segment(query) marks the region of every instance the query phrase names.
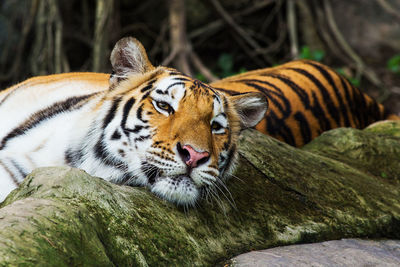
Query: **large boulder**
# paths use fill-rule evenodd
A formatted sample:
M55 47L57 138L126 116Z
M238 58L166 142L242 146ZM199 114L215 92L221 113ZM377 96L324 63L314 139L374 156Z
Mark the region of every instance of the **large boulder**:
M327 267L348 266L356 267L375 266L400 266L400 240L371 240L349 239L339 240L327 241L319 243L284 246L258 251L249 252L238 256L232 259L229 264L236 267L265 266L271 267L282 266L294 266L298 267L321 266Z
M12 192L1 205L0 214L0 265L31 265L72 266L77 265L116 266L179 265L210 265L223 262L237 254L253 250L291 244L316 242L341 238L372 237L400 238L400 122L386 122L364 130L348 129L337 129L324 134L302 149L292 147L252 130L245 131L240 141L241 154L238 171L227 183L227 187L220 186L213 197L200 203L196 208L188 209L179 208L159 199L145 189L114 185L98 178L92 177L83 171L66 167L37 169L26 178L19 188Z

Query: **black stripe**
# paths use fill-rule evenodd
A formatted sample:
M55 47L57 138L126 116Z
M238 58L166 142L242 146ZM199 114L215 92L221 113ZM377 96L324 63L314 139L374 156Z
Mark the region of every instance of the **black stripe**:
M108 112L103 121L103 128L104 130L111 121L114 117L118 106L122 98L120 97L116 98L115 97L112 101L112 105Z
M114 167L121 170L125 172L129 169L126 163L121 161L116 158L110 153L108 151L105 146L104 141L104 134L101 135L101 136L94 147L94 154L97 159L101 160L102 163L106 165Z
M181 76L184 75L180 72L175 70L176 71L170 71L169 74L172 75L177 75Z
M275 74L271 74L267 73L262 75L278 79L284 83L292 89L299 97L303 103L306 108L309 108L310 106L310 101L307 93L304 89L299 86L289 78L281 75Z
M112 179L111 182L122 185L135 185L138 179L136 176L129 172L130 173L125 173L120 177L122 178L116 179Z
M294 117L297 121L299 126L303 141L303 144L305 144L311 141L312 139L311 131L310 126L307 119L306 118L303 113L299 112L297 112L294 116Z
M354 115L358 118L359 122L359 128L363 128L367 126L368 125L367 120L367 113L366 115L367 109L366 102L364 97L360 91L358 89L351 85L351 87L353 94L354 98L353 98L356 105L356 109Z
M222 88L218 88L214 87L215 90L216 88L216 90L232 96L239 95L247 94L247 92L241 93L242 92L237 92L235 91Z
M142 115L143 111L143 105L145 104L142 104L137 110L136 115L138 119L145 123L148 123L148 120L144 120Z
M285 142L294 146L296 145L295 140L292 129L287 125L287 119L291 116L292 110L291 104L287 97L283 94L281 89L275 85L266 81L258 80L243 79L242 81L246 83L246 85L250 86L267 95L268 101L274 104L281 113L279 118L275 110L269 108L269 111L265 118L267 119L266 127L266 131L271 135L277 137L281 137ZM258 85L253 82L261 83L271 87L276 90L272 90Z
M135 102L135 99L132 97L126 102L123 108L123 113L121 123L121 127L125 132L126 128L126 123L128 115L131 109Z
M28 174L18 163L13 160L10 160L11 163L22 177L25 178Z
M19 182L15 176L13 172L11 172L5 164L1 161L0 162L0 166L4 168L2 169L6 169L5 170L9 175L16 186L20 185L19 184ZM4 179L4 177L1 178Z
M166 90L167 91L172 87L177 85L181 85L185 86L185 83L183 82L177 82L175 83L174 83L168 86Z
M175 77L172 79L176 80L181 81L191 81L191 79L183 77ZM170 74L172 74L171 72Z
M125 128L124 131L132 132L133 133L137 133L143 129L147 129L149 128L148 124L147 126L139 125L135 125L135 128L133 129Z
M236 151L236 147L234 144L229 151L228 151L226 160L223 164L223 166L220 166L220 177L224 175L225 171L229 169L231 164L232 164L232 160Z
M307 64L312 66L318 70L324 77L332 87L339 104L339 110L338 114L343 116L344 121L344 125L339 124L339 125L344 126L350 126L350 123L347 110L348 109L347 105L344 104L343 98L332 77L327 70L323 67L317 64L310 62L304 62ZM339 122L340 120L340 116L339 117Z
M301 74L306 77L315 84L321 93L324 101L324 105L327 106L329 113L333 118L338 125L340 125L340 118L339 113L335 105L334 104L333 100L332 100L328 91L323 85L314 75L307 71L303 69L297 68L289 68ZM328 128L331 129L331 127Z
M5 147L7 142L12 139L19 136L24 134L28 131L34 128L41 123L67 111L67 112L77 110L83 106L91 96L95 95L97 93L92 93L94 94L85 95L77 97L72 97L65 100L61 102L57 102L50 106L44 109L38 111L33 114L23 123L17 127L12 130L8 135L3 138L0 145L0 151Z
M153 85L157 79L152 79L154 80L150 80L147 85L143 87L143 88L139 91L143 93L153 88Z
M23 86L25 86L25 84L22 84L13 89L9 92L8 91L8 95L7 93L6 96L0 101L0 105L5 102L8 98L9 97L13 95L16 91L18 89Z
M291 114L292 110L291 103L283 93L281 89L275 85L266 81L254 80L267 85L273 88L281 94L264 88L264 92L268 95L268 99L271 103L275 104L282 113L282 117L278 118L277 114L271 108L266 116L267 122L267 127L266 131L271 135L279 136L287 143L295 146L295 139L291 128L286 125L287 119ZM277 75L270 76L278 79L279 79L291 88L299 97L306 110L310 110L315 118L317 118L322 129L326 130L331 129L331 126L320 103L319 102L315 92L312 92L311 97L313 105L311 104L309 96L303 96L307 92L294 82L285 77ZM285 105L283 108L274 96L278 97ZM269 76L271 75L264 75Z
M382 119L382 115L379 108L378 104L375 100L371 98L371 100L369 104L368 104L366 99L368 96L362 92L357 88L353 86L352 87L352 91L353 89L355 96L356 94L355 100L358 106L356 115L357 114L360 120L360 127L363 128L376 121Z
M254 88L268 96L268 101L276 105L277 108L283 113L283 117L287 118L290 114L292 112L291 108L291 104L289 100L283 94L281 89L275 85L266 81L256 80L243 80L245 83L247 85ZM258 85L252 82L256 82L264 84L271 87L275 89L275 91ZM277 97L283 102L284 106L283 108L282 104L275 98Z
M307 99L307 101L303 103L305 107L305 109L310 109L314 116L314 117L318 119L320 125L324 132L325 131L331 129L332 129L331 124L326 115L324 110L322 108L321 104L320 104L316 95L315 92L311 92L312 100L313 105L311 106L309 99L309 97L303 99ZM297 72L304 75L304 76L308 77L307 74L311 77L313 77L312 75L307 72L301 69L297 69L298 70ZM292 89L291 85L295 85L294 88L300 88L299 86L292 81L288 84ZM302 92L306 92L302 88ZM296 69L291 70L296 71ZM298 96L302 99L300 95Z
M142 94L143 93L153 88L153 86L154 85L151 84L147 85L141 89Z
M142 101L144 100L150 95L151 91L149 91L145 93L142 97L140 101L140 102L144 102Z
M81 161L81 160L83 157L83 153L81 150L77 150L75 151L71 149L67 149L64 155L64 157L66 164L73 167L77 167Z
M147 135L145 136L140 136L134 139L135 144L137 141L143 142L141 141L147 140L151 138L151 135Z
M319 121L319 125L321 126L322 131L326 131L327 130L332 129L331 123L330 122L326 116L325 112L322 107L315 92L312 92L312 97L314 104L311 110L315 118ZM323 132L319 133L318 134L318 135L322 133Z
M356 117L357 112L356 111L356 107L353 97L350 93L350 89L348 85L348 81L344 79L341 75L338 75L340 79L342 87L345 93L346 105L348 109L349 114L352 121L354 122L355 126L355 127L360 128L359 121Z
M168 94L168 91L165 91L165 92L160 89L157 89L155 92L159 94L165 95Z
M390 109L386 108L384 108L382 115L381 113L382 118L383 119L381 120L386 119L391 115L394 115L392 111Z
M141 171L147 176L149 184L154 184L154 183L156 179L159 175L160 169L154 165L150 164L146 162L142 162Z
M111 137L111 140L119 140L121 137L121 135L119 131L117 130L116 129Z
M284 118L278 118L276 114L273 110L270 110L267 117L265 118L267 119L266 128L267 132L272 136L278 137L279 136L287 143L293 146L296 146L295 139L292 131L290 127L289 126L288 127Z

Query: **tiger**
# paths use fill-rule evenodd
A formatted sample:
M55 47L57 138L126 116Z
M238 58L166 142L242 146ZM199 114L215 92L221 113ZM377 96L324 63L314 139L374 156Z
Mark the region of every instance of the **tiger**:
M92 73L69 73L35 77L13 86L0 93L0 203L10 191L16 188L33 169L46 166L68 166L82 169L91 175L99 177L116 184L145 187L162 199L186 207L194 206L203 197L213 196L225 186L224 182L234 170L238 156L237 145L239 134L244 129L254 127L263 117L269 105L265 96L257 91L232 96L219 92L207 84L183 74L175 69L161 66L155 68L149 60L143 45L133 37L125 37L116 43L111 53L112 74Z
M350 84L347 80L325 65L309 60L297 60L275 67L252 71L230 77L208 84L192 78L175 69L162 66L154 67L149 60L143 45L133 37L126 37L117 42L111 53L110 59L113 72L109 74L97 73L68 73L31 78L0 93L0 200L21 183L25 176L35 168L43 166L69 166L83 169L90 174L120 185L142 186L161 198L181 206L193 206L205 196L217 194L235 168L238 156L238 137L245 128L253 128L294 146L300 147L327 130L339 127L362 128L378 120L400 118L386 110L382 105Z
M230 95L252 92L259 92L265 95L269 103L269 108L264 117L255 128L261 132L296 147L301 147L328 130L340 127L349 127L361 129L377 121L384 120L400 120L399 116L393 114L380 103L353 85L346 79L331 68L318 62L304 59L292 61L275 67L251 71L223 79L209 84L218 91Z

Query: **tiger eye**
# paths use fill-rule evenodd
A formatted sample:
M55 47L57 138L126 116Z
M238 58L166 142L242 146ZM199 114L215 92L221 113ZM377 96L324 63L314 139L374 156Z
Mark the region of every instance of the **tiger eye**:
M213 131L217 131L221 129L222 127L223 126L219 123L214 121L213 123L212 121L211 128Z
M168 103L164 102L156 102L157 107L170 113L172 110L172 108Z

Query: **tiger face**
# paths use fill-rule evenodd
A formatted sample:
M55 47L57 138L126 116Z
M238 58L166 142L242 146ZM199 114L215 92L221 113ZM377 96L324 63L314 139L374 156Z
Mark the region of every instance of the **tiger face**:
M101 139L101 147L107 147L107 155L102 155L104 159L113 160L114 165L124 166L124 172L113 177L112 181L119 184L137 185L146 186L154 193L162 198L180 205L193 205L203 195L219 185L233 171L237 155L237 140L241 130L255 125L262 119L267 108L266 98L259 93L251 93L234 96L227 96L215 90L211 87L197 80L184 75L174 69L162 67L152 67L141 44L135 38L124 38L118 42L110 56L114 71L110 78L110 91L106 97L107 109L99 124L103 124L104 132Z

